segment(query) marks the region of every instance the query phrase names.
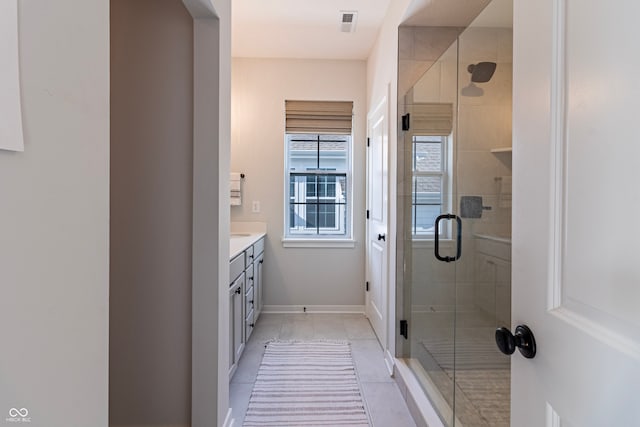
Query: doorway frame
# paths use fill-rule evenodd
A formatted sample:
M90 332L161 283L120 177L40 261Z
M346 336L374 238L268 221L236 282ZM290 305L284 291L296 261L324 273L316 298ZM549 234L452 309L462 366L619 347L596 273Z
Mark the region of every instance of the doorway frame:
M382 335L378 339L384 351L384 358L389 374L393 377L396 358L396 254L396 228L395 205L395 191L396 181L394 164L396 148L392 136L392 124L395 118L395 112L392 108L391 87L391 82L388 82L382 96L372 105L367 115L367 137L370 138L371 122L375 114L383 108L386 122L385 134L384 136L387 140L386 166L388 171L387 180L386 200L385 205L387 222L386 227L386 236L387 252L385 261L386 265L383 287L385 303ZM366 210L370 212L370 151L367 145L366 162ZM365 253L365 277L368 284L370 278L369 266L370 262L369 245L368 238L370 230L370 224L367 218L365 233L366 246ZM368 310L370 298L365 289L365 314Z
M191 425L196 426L211 425L214 419L216 425L229 426L233 424L229 402L229 375L228 371L229 343L228 318L229 308L227 283L229 274L229 228L230 214L227 197L229 185L230 154L231 58L231 0L181 0L193 18L194 65L193 180L192 271L192 336Z

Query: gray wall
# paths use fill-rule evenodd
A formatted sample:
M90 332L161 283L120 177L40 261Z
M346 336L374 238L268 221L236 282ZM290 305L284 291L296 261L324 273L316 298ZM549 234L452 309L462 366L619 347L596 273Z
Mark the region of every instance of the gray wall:
M111 0L111 200L110 419L111 425L189 425L191 408L191 269L193 117L193 20L180 0Z
M231 167L233 171L245 173L243 184L243 205L231 208L231 221L261 221L267 223L264 300L264 305L364 305L364 284L365 262L364 252L365 210L366 105L366 63L362 61L263 59L234 58L232 72L232 128ZM354 102L353 136L353 213L355 248L284 248L281 241L284 231L284 103L285 99L298 100L338 100ZM252 213L253 200L261 202L261 213Z
M25 153L0 152L0 335L3 341L0 356L0 419L3 425L11 407L28 409L32 427L107 426L108 378L108 353L109 117L109 2L105 0L31 0L19 2L21 86L25 139Z

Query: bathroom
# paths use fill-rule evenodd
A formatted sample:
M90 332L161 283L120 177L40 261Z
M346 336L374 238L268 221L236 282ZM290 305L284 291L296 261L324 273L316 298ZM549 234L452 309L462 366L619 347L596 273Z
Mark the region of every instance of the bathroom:
M229 375L238 382L237 363L252 356L241 347L249 344L251 331L271 315L359 315L362 319L367 311L366 282L371 282L365 246L367 240L367 146L369 104L380 96L367 79L369 62L359 59L292 59L239 56L232 57L230 94L231 104L228 172L232 173L234 204L227 207L232 241L244 240L247 233L263 239L261 271L261 293L253 292L253 317L248 319L252 309L237 309L251 299L249 286L241 287L240 298L231 287L228 319L239 328L230 330ZM417 198L403 196L418 193L416 188L390 188L389 212L398 211L398 231L388 228L388 277L395 276L395 265L415 266L397 280L410 295L408 306L389 307L387 332L377 331L381 347L378 375L390 376L393 356L401 356L418 375L427 370L441 391L431 394L445 403L440 416L446 420L447 407L453 408L454 394L446 369L430 360L433 341L451 343L462 315L467 316L469 334L481 327L484 339L494 326L509 326L509 250L510 217L508 180L511 174L510 30L506 24L481 24L477 30L471 25L452 46L460 30L447 31L447 37L428 53L433 61L421 63L421 43L429 29L412 25L391 29L399 40L398 67L402 72L405 61L421 64L421 73L408 80L401 71L398 83L398 117L410 113L414 131L423 127L419 119L421 105L446 105L449 112L443 129L446 142L441 144L439 213L456 212L463 218L462 257L457 263L440 263L433 258L434 233L423 217L408 218L399 214L422 211ZM285 231L287 182L285 175L285 108L289 100L335 100L352 102L352 118L349 182L348 232L343 239L324 239L311 242L289 237ZM126 420L130 415L126 400L137 399L146 414L155 411L155 403L130 384L133 379L125 374L129 358L117 349L126 347L147 355L153 335L142 341L126 332L136 313L127 311L133 281L121 246L150 224L116 225L112 230L114 257L112 280L122 284L112 287L113 333L112 375L114 420ZM114 126L113 160L120 173L113 176L114 218L127 217L135 209L144 209L145 199L121 204L118 198L131 192L126 184L142 174L156 174L157 170L138 167L130 161L134 156L145 165L144 151L132 153L128 134ZM170 286L167 274L154 280L156 303L172 307L176 314L157 318L154 322L170 322L175 333L188 329L190 293ZM167 187L181 196L190 192L190 176L189 145L166 144L167 152L155 150L155 158L166 162L165 170L173 170L175 175L162 175ZM165 405L163 411L185 417L189 344L184 338L172 353L157 357L158 367L172 363L179 388L164 391L167 397L174 396L174 407ZM115 124L142 113L169 114L132 105L126 96L130 91L119 79L136 77L136 84L157 96L171 97L170 85L160 92L141 74L113 71L114 87L122 97L113 97ZM420 177L402 163L402 154L422 144L412 140L413 131L398 130L398 148L389 147L389 163L397 162L397 183L410 184L415 180L434 180L433 176ZM188 241L189 212L187 199L178 218L176 208L156 214L156 219L175 224L171 229ZM123 56L113 56L113 63L129 67L133 63L125 54L132 45L132 30L112 33ZM174 112L172 131L181 130L180 139L189 140L190 97L181 98L180 128ZM441 252L446 257L456 250L456 231L450 221L442 221ZM175 79L189 86L187 57L177 53L169 69ZM467 65L486 62L497 64L488 81L473 81ZM182 12L169 37L175 47L190 31L188 15ZM285 337L316 336L311 322L301 322ZM398 319L410 322L408 346L393 333ZM180 262L182 274L187 281L190 257L173 255L173 264ZM394 240L408 224L420 224L422 230ZM456 92L473 83L482 96L464 96ZM140 147L145 140L149 149L160 140L153 135L135 142ZM117 3L112 19L121 21L120 7L132 8L128 3ZM477 204L460 213L461 197ZM156 8L157 20L177 13ZM166 105L169 112L178 104L159 100L153 108ZM396 132L395 119L388 117L388 133ZM385 95L390 103L394 101L392 84ZM405 258L395 260L394 245ZM243 270L247 279L251 275L248 262ZM180 52L193 48L186 41ZM230 320L244 312L239 323ZM485 252L472 249L486 244ZM147 49L145 55L160 55ZM501 14L512 16L509 8ZM185 166L178 171L176 161ZM247 245L255 248L256 239ZM362 351L374 354L367 346ZM145 8L133 8L142 14Z
M509 53L509 26L502 17L474 19L501 1L393 0L376 9L381 20L368 51L354 59L273 60L232 54L231 0L58 0L7 1L18 6L19 76L25 151L0 151L2 210L2 323L12 344L2 354L3 378L0 396L8 416L29 414L35 425L147 426L230 425L229 237L242 222L265 228L263 302L258 327L272 314L335 320L341 310L341 326L367 326L378 357L375 381L395 390L419 425L503 425L510 416L517 427L635 425L640 417L640 393L638 228L611 206L635 213L640 203L629 183L638 182L637 79L637 2L555 1L513 2L513 57ZM348 238L315 247L286 238L285 120L285 101L303 98L349 100L353 107L349 224ZM387 194L388 227L373 233L365 215L370 206L366 137L388 143L388 169L379 169L389 188L372 194ZM372 276L368 245L386 250L379 276L387 279L387 293ZM379 342L367 321L372 294L382 298ZM230 172L243 174L241 206L228 206ZM309 320L293 332L329 335L335 322ZM230 99L245 99L254 94L278 92L273 101L245 102L241 122ZM493 347L490 332L503 325L496 336L508 360ZM261 39L280 32L258 28ZM377 129L370 119L386 114ZM259 125L264 116L274 127Z
M398 227L405 230L402 253L407 270L398 282L405 283L406 305L398 310L411 325L408 343L401 346L405 359L418 378L424 378L424 387L445 423L453 426L454 394L458 421L471 426L500 426L509 424L509 358L499 353L492 338L495 327L510 326L511 190L511 148L512 2L495 0L457 37L461 29L408 25L399 26L399 116L410 114L410 130L399 132L398 176L405 176L398 191L398 211L405 210ZM324 242L325 248L306 241L303 248L283 238L284 192L284 112L286 99L349 99L354 101L353 138L353 189L365 187L363 122L365 82L354 84L365 65L358 61L296 60L238 57L233 59L231 170L242 177L236 187L242 198L231 206L232 233L260 224L266 232L263 305L267 312L282 313L337 311L361 312L362 285L366 280L363 251ZM437 215L454 211L463 219L461 236L449 221L440 221L439 248L444 256L456 252L456 244L461 246L461 257L456 263L443 263L434 258L434 225ZM490 408L500 407L500 411L487 411L472 394L482 382L495 385L491 390L479 390L494 395ZM422 156L429 155L437 144L437 169L416 167ZM353 217L353 241L363 241L366 226L364 218ZM367 203L364 192L356 191L352 211L363 212ZM439 46L425 46L424 42L443 30ZM459 376L469 372L472 379L453 381L453 367ZM465 366L464 362L479 357L487 363ZM414 73L401 74L409 63ZM336 306L335 295L340 295L340 306ZM478 66L474 74L469 66Z

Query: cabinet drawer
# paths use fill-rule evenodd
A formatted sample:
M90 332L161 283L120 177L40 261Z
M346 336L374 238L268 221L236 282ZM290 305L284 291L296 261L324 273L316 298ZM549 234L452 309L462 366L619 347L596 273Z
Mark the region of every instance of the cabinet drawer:
M264 238L261 238L260 240L256 242L253 246L253 253L255 257L256 257L262 253L263 251L264 253Z
M251 246L245 250L245 268L248 268L253 262L254 257L254 253L253 246Z
M249 337L251 334L254 328L254 311L255 310L251 309L245 320L245 342L248 341Z
M231 283L244 271L245 267L244 253L235 257L230 263L230 271L229 282Z
M255 275L254 268L252 267L246 270L246 272L245 277L246 275L246 288L248 288L254 285L255 279Z
M245 312L248 313L254 308L254 288L252 285L248 290L245 295Z

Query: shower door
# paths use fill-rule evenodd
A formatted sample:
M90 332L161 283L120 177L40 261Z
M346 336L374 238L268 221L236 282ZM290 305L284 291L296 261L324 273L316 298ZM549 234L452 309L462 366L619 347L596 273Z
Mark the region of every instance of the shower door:
M494 0L458 38L458 85L455 200L454 213L462 219L462 255L456 266L456 273L455 408L456 419L464 426L508 427L510 422L510 358L499 352L495 343L495 330L499 327L511 328L511 189L512 167L511 159L512 61L512 1Z
M511 1L493 0L411 88L403 99L405 193L410 194L404 198L404 248L406 268L403 279L412 289L404 311L410 310L409 365L446 426L483 427L508 427L510 420L510 359L498 351L494 338L496 327L511 327L511 97L512 56Z

